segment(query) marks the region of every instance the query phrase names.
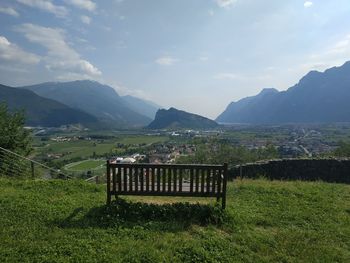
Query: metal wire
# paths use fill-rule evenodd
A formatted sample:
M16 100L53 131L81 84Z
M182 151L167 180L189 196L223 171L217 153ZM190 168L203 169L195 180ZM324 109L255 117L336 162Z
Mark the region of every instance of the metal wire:
M55 177L73 178L73 177L65 174L60 171L47 166L36 161L26 157L4 148L0 146L0 176L15 177L38 177L49 174L50 177L57 176Z

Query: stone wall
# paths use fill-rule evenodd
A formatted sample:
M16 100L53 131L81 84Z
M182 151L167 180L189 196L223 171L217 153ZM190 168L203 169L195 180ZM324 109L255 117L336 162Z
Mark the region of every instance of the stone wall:
M246 178L255 178L263 176L270 179L285 180L302 180L311 181L320 180L328 182L345 183L350 185L350 159L282 159L280 160L272 160L261 162L246 164L234 167L229 170L229 178L231 179L239 177Z

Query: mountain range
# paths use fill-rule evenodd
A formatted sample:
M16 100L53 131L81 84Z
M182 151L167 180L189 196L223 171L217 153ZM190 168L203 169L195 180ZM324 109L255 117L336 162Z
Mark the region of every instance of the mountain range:
M120 96L112 87L88 80L78 80L80 81L62 82L48 82L35 85L18 87L11 87L0 84L0 102L5 102L8 106L10 110L24 110L26 117L26 124L32 126L59 126L67 124L74 124L78 123L95 128L120 128L143 127L149 124L154 118L156 111L161 107L154 103L131 96Z
M0 103L5 102L10 110L21 109L25 109L26 124L32 126L58 126L75 123L79 123L87 125L95 124L98 122L97 118L80 110L74 109L54 100L41 97L29 90L18 89L0 84Z
M158 109L162 108L164 108L150 101L138 98L133 96L128 95L120 97L127 103L128 106L138 113L144 115L152 120L155 118L156 113Z
M113 88L109 86L101 84L95 81L85 80L78 80L80 81L64 82L50 82L29 86L19 87L19 88L33 91L40 96L58 101L70 107L84 111L94 116L105 123L109 123L112 125L122 127L144 126L150 123L152 119L139 113L135 110L131 108L129 103L123 100Z
M19 109L24 109L28 125L35 126L56 126L79 123L87 126L103 128L122 128L145 127L157 129L172 128L207 128L216 127L217 123L211 120L201 116L172 108L165 110L155 103L130 96L120 96L112 87L88 80L66 82L50 82L16 88L0 85L0 102L6 102L10 110ZM350 62L346 62L343 66L328 69L323 72L312 71L305 75L297 84L285 91L280 91L270 88L262 90L258 95L244 98L236 102L231 102L224 111L215 120L220 123L282 124L287 123L317 123L350 122Z
M200 129L213 128L219 126L216 122L207 118L194 114L179 110L174 108L167 109L169 110L162 109L158 110L156 114L155 118L148 126L149 129L166 129L179 128Z
M220 123L240 123L263 124L303 123L350 122L350 62L346 62L343 66L328 69L324 72L312 71L303 77L297 84L285 91L280 92L275 89L264 89L258 95L242 99L236 102L231 102L224 111L215 120Z

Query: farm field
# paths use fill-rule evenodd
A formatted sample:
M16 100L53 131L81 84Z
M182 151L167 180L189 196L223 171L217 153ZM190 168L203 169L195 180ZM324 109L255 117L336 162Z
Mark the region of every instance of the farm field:
M146 145L159 142L165 142L169 138L164 136L157 136L135 135L124 135L114 138L116 139L100 140L87 140L67 141L61 142L49 141L43 145L35 147L35 151L36 155L43 154L53 154L63 155L57 159L60 160L70 160L75 158L79 158L83 159L92 157L95 155L99 156L112 153L115 154L121 153L123 149L121 149L116 146L118 143L130 146L137 144L144 144Z
M293 182L258 180L238 180L228 185L228 198L227 209L223 212L215 206L213 199L190 199L166 197L143 197L121 198L110 207L105 207L105 186L89 184L78 180L68 181L53 180L49 181L33 181L0 178L0 262L168 262L350 262L350 185L315 182Z
M92 170L101 168L106 162L105 160L85 160L83 161L77 162L66 165L64 168L69 171L82 171L92 169Z

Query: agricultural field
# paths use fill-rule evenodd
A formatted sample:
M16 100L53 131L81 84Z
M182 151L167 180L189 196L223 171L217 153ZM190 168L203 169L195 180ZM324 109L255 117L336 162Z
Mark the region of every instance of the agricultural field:
M94 170L99 169L105 165L106 161L104 160L83 160L85 161L81 161L69 164L64 167L65 170L70 171L77 171Z
M122 145L129 148L138 148L142 145L148 145L153 143L164 142L168 140L168 137L164 136L129 135L124 135L120 136L116 136L115 138L103 139L80 140L64 141L56 141L50 140L40 143L36 137L35 143L35 156L51 156L51 158L60 161L67 161L78 158L82 160L90 158L101 157L108 155L115 155L122 154L125 148L119 147L116 145Z
M165 136L152 136L138 135L135 135L131 136L127 136L123 137L116 141L119 143L128 144L126 145L141 144L147 144L160 143L165 142L169 140L169 138Z
M213 199L191 199L167 197L147 197L120 198L109 207L105 207L105 186L89 184L78 180L68 181L58 181L24 180L0 178L0 262L241 262L350 262L350 185L315 182L295 182L240 179L228 184L228 201L226 210L222 211Z

